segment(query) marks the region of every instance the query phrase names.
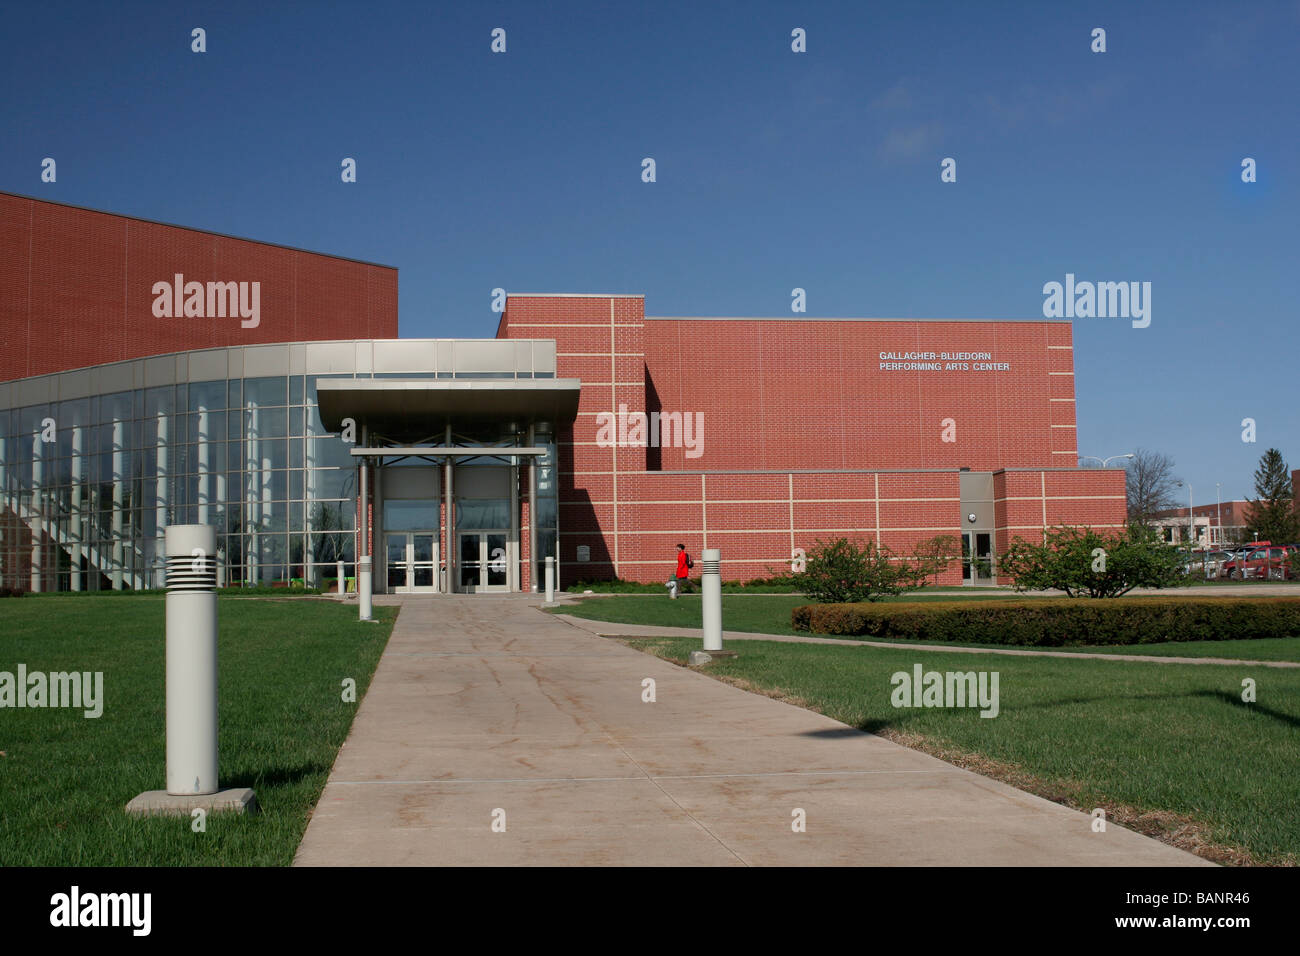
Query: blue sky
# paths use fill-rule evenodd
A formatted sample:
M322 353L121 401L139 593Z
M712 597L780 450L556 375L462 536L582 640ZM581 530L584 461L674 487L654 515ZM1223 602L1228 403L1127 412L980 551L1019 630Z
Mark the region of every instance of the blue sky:
M790 315L790 289L807 289L809 316L1027 318L1042 316L1043 284L1073 272L1080 280L1152 282L1152 325L1137 330L1125 319L1075 319L1080 453L1106 457L1146 446L1172 455L1199 503L1247 495L1260 453L1273 445L1300 468L1300 416L1295 396L1300 156L1300 2L1279 3L562 3L7 4L0 75L0 189L398 266L403 336L492 336L491 292L641 292L654 315ZM57 158L58 183L38 181L44 156ZM190 53L190 29L206 28L208 53ZM358 160L358 183L340 182L342 157ZM957 183L939 182L941 158L957 159ZM490 53L492 28L507 30L507 53ZM792 28L806 29L808 53L790 52ZM1241 442L1242 418L1257 420L1258 443ZM1258 182L1241 183L1240 161L1257 160ZM656 159L657 183L641 183L641 159ZM1092 28L1107 30L1107 52L1090 52Z

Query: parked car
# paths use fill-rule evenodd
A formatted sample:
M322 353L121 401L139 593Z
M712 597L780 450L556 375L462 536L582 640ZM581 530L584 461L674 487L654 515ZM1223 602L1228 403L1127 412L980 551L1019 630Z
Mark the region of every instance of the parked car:
M1235 577L1242 580L1283 580L1286 576L1290 556L1295 550L1287 545L1270 545L1253 548L1234 563Z
M1208 552L1205 556L1203 564L1205 579L1210 580L1218 579L1223 576L1223 565L1233 557L1234 552L1227 550L1216 550Z
M1242 578L1241 567L1246 557L1261 547L1271 546L1271 542L1253 542L1247 545L1236 546L1231 549L1232 555L1223 565L1223 577L1238 580Z

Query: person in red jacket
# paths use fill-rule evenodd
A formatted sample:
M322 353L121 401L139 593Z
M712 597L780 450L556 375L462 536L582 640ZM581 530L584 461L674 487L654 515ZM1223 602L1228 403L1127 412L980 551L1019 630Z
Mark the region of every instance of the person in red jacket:
M690 571L693 567L693 561L690 555L686 552L684 544L678 543L677 564L675 575L678 592L683 593L690 588Z

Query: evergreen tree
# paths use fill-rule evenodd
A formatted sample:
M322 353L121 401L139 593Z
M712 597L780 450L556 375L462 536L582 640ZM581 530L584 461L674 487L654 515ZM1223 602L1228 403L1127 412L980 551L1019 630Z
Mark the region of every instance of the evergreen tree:
M1300 536L1300 516L1296 511L1289 468L1277 449L1269 448L1261 458L1259 467L1254 473L1256 498L1248 498L1247 528L1248 534L1275 543L1294 543Z

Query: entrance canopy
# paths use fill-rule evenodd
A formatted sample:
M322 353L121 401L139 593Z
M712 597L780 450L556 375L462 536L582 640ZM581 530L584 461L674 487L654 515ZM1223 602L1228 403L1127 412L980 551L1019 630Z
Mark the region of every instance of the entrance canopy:
M508 421L523 425L546 421L556 427L573 423L577 415L581 382L572 378L534 379L457 378L444 380L418 379L317 379L317 394L321 422L329 432L342 431L344 418L366 423L371 430L392 436L414 433L431 434L450 424L485 423Z

